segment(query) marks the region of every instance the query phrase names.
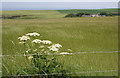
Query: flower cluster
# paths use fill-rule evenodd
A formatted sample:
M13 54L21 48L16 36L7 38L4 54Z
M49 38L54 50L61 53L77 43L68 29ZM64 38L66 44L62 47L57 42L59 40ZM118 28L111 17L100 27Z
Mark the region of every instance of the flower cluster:
M32 64L34 65L35 69L39 70L34 72L39 73L41 74L45 72L54 73L59 73L64 71L65 73L65 68L63 68L63 66L59 63L54 55L55 54L59 54L64 56L64 54L72 54L70 53L65 52L59 53L61 52L60 50L62 47L62 45L58 43L56 44L55 44L52 42L48 40L43 40L38 38L39 35L40 37L40 34L39 34L35 32L33 33L29 33L24 36L17 38L20 40L19 44L24 44L24 48L23 53L24 51L24 56L26 56L26 57L31 63ZM36 36L38 37L35 37ZM48 55L50 56L47 56Z
M44 41L37 39L36 39L31 42L33 43L39 43L48 44L52 44L52 42L48 40L42 40Z
M25 41L31 39L27 36L24 36L17 38L22 41Z
M39 48L44 48L44 45L40 45L42 46L39 46Z
M21 41L23 42L19 42L19 44L25 44L25 42Z
M31 42L35 43L41 43L42 41L38 39L36 39Z
M35 32L26 34L28 36L39 36L41 35Z
M43 40L42 43L45 44L52 44L52 42L48 40Z
M55 47L51 47L53 48L50 48L50 51L56 51L56 53L59 49Z
M31 60L33 59L33 56L29 56L28 59Z
M58 51L60 47L61 49L62 45L58 44L54 44L49 47L47 48L50 48L50 51Z
M52 47L61 48L63 46L61 45L59 43L57 44L52 45Z
M41 54L44 53L48 53L46 54L51 53L55 52L53 53L57 52L57 54L60 50L61 47L62 49L62 45L58 43L56 44L55 44L48 40L45 40L35 39L35 37L32 37L31 40L29 40L31 36L39 36L41 35L35 32L31 33L26 34L26 36L24 36L17 38L23 41L18 43L21 44L25 44L29 46L27 43L28 42L24 42L27 40L31 41L31 42L36 44L32 44L31 48L27 47L28 49L32 49L30 50L28 52L28 50L24 53L35 53L36 52ZM69 54L71 53L63 52L61 53L59 54ZM70 49L68 49L68 51L73 51ZM33 47L34 48L32 48L32 47Z

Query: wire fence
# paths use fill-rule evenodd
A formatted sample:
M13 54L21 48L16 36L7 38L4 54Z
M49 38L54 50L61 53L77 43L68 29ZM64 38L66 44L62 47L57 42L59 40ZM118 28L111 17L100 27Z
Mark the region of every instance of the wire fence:
M3 75L3 77L17 77L22 76L20 77L25 76L43 76L56 75L66 74L67 75L78 74L91 73L98 73L102 72L100 73L105 72L116 72L119 70L105 70L103 71L91 71L81 72L77 72L63 73L58 73L44 74L35 74L21 75ZM20 55L0 55L0 57L4 57L17 56L27 56L34 55L32 56L37 55L70 55L81 54L85 54L89 53L93 54L98 53L117 53L120 51L107 51L109 52L101 51L96 52L92 51L94 52L78 52L74 53L62 54L59 53L55 54L34 54ZM1 71L0 71L1 74L3 72ZM1 63L0 62L0 64L1 64Z
M92 71L80 72L76 72L64 73L57 73L45 74L35 74L23 75L2 75L5 77L15 77L22 76L20 77L25 76L42 76L55 75L59 75L64 74L69 75L76 74L80 74L93 73L99 73L112 72L117 72L119 70L105 70L103 71Z
M39 54L41 53L37 54L32 54L20 55L0 55L0 57L13 56L27 56L34 55L32 56L37 55L71 55L80 54L93 53L93 54L96 53L118 53L118 51L108 51L110 52L100 51L96 52L92 51L94 52L81 52L69 53L65 53L61 54L59 53L55 53L49 54L51 53L47 54Z

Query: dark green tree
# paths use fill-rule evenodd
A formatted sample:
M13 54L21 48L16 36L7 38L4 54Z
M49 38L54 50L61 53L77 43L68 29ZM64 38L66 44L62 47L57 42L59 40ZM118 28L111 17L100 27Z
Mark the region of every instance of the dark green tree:
M101 12L100 15L107 15L107 12Z
M64 17L76 17L76 15L74 14L69 14Z
M80 16L84 15L83 11L82 13L78 13L77 12L76 17L82 17Z

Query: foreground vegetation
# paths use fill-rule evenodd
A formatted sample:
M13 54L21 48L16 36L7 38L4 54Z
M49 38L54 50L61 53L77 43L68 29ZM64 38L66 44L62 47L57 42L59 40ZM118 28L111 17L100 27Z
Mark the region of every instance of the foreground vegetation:
M23 47L25 46L19 45L18 37L29 32L37 32L41 34L40 38L42 39L49 40L53 42L58 43L58 42L63 45L63 48L60 50L66 52L67 50L65 49L72 49L72 53L79 52L97 52L102 51L106 52L113 51L117 51L118 49L118 44L117 46L118 40L118 29L117 24L118 26L118 22L117 16L99 17L87 18L83 17L79 18L63 18L66 14L58 12L59 11L3 11L3 15L17 15L15 14L22 15L34 15L21 18L13 19L3 19L2 36L3 42L2 40L3 51L3 55L11 55L22 54L21 51L25 48ZM118 68L118 62L117 53L107 53L109 54L103 53L95 53L91 54L90 53L86 54L69 55L59 56L55 56L57 57L57 61L61 63L64 67L64 68L70 72L77 72L96 71L113 70L117 70ZM16 75L25 74L23 75L30 74L36 74L32 71L34 70L34 66L30 64L30 61L23 56L13 56L9 57L3 57L3 75ZM105 72L87 73L77 74L75 75L84 76L117 76L117 71L113 72ZM29 72L25 72L25 68L29 69Z

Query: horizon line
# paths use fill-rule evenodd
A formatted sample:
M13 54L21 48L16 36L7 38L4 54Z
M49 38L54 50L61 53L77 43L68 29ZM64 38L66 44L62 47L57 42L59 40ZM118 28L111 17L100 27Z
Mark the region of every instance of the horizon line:
M77 8L79 9L75 8L65 9L11 9L13 10L7 9L2 9L2 11L14 11L18 10L16 11L21 10L92 10L105 9L119 9L119 7L116 7L112 8Z

